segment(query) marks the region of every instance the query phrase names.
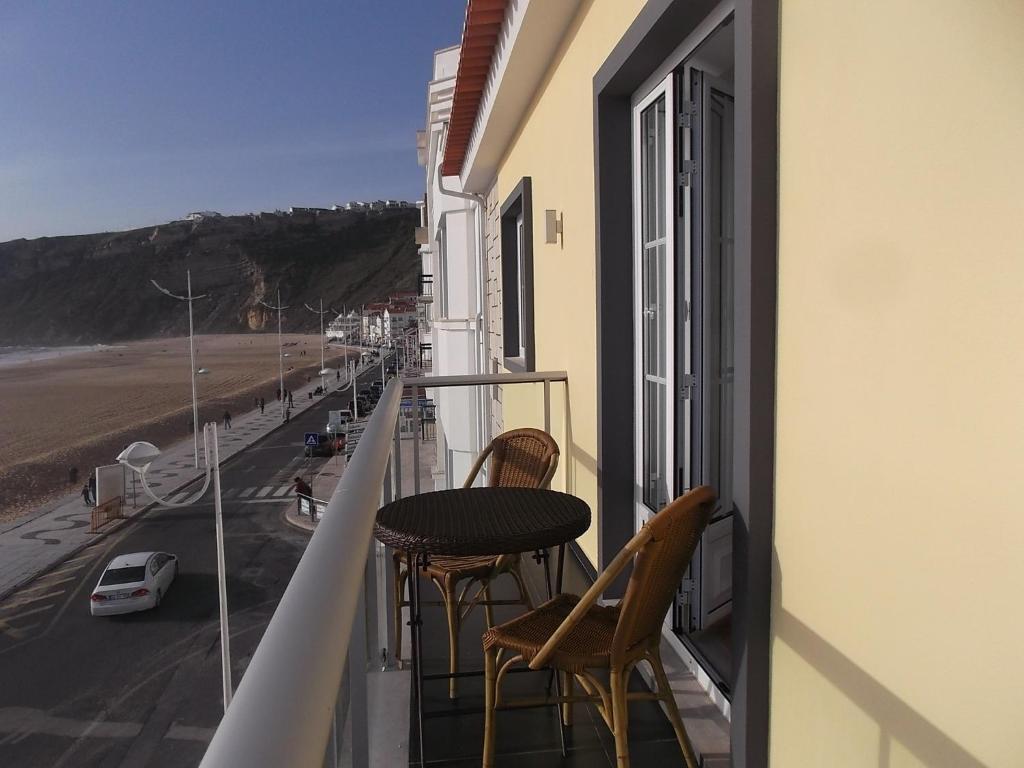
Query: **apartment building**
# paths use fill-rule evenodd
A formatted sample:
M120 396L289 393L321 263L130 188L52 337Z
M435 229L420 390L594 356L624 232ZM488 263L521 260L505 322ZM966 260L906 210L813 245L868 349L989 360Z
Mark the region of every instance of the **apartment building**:
M1001 2L779 2L667 0L470 1L462 43L474 58L460 66L431 181L477 200L465 214L465 232L482 219L484 246L466 266L464 286L486 273L489 339L476 339L489 371L567 370L572 443L564 449L568 485L597 511L597 523L576 545L583 560L599 571L652 512L686 489L706 482L717 489L720 506L694 558L664 632L730 719L733 765L1014 765L1024 751L1014 723L1024 681L1001 662L1022 628L1016 611L997 607L1024 578L1024 567L1003 547L1024 535L1016 510L1012 464L1022 459L1021 356L1009 352L1020 333L1022 165L1018 136L1024 113L1024 4ZM488 428L539 425L535 398L520 387L495 388ZM962 374L983 374L985 396L972 399ZM450 253L444 280L455 284ZM967 530L979 546L962 546Z
M1015 600L1024 575L1017 481L1024 450L1022 255L1024 4L1007 0L861 0L468 0L461 45L435 54L419 154L428 174L419 245L434 294L429 306L435 373L506 374L458 389L435 384L443 483L465 474L458 465L500 429L550 425L562 451L553 487L582 497L592 511L591 527L573 544L574 564L593 578L664 502L702 483L715 488L718 504L664 624L662 640L694 677L672 687L703 766L1008 768L1022 764L1024 745L1016 719L1024 704L1024 673L1010 665L1024 628ZM202 764L317 765L338 753L338 695L347 663L353 765L380 764L372 740L399 762L469 765L485 754L478 713L456 715L440 691L428 690L430 754L411 714L409 731L366 717L368 678L403 717L415 700L422 716L421 684L384 684L376 651L389 643L382 547L364 562L381 494L407 492L388 477L402 386L393 382L357 450L361 482L334 497ZM600 739L560 744L550 707L530 732L499 728L498 765L625 765ZM671 735L632 753L634 765L681 765ZM421 631L445 646L444 628L428 620ZM725 744L709 736L707 723L725 722ZM565 397L548 397L550 382L565 383ZM297 636L314 651L296 655Z

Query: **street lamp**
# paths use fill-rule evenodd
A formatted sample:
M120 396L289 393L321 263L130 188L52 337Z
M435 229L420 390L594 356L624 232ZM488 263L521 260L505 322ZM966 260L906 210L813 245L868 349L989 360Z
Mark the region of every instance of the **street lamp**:
M283 358L287 356L283 351L282 333L281 326L281 310L289 308L286 306L281 305L280 290L278 287L277 294L277 306L270 305L261 300L257 302L266 307L277 311L278 321L279 353L279 372L281 408L281 417L284 422L286 418L285 413L285 390L283 384Z
M199 468L198 421L198 413L196 387L195 348L194 344L193 321L192 302L208 295L193 296L191 290L190 269L187 269L187 296L180 296L172 293L151 279L151 281L156 288L168 296L188 303L190 360L191 364L191 379L193 414L194 456L195 467ZM202 368L199 373L208 372ZM187 255L191 257L191 252Z
M134 442L118 455L117 461L138 473L143 490L155 503L174 508L181 508L193 505L207 492L212 476L214 489L215 522L218 578L222 672L223 704L225 712L230 703L232 692L230 657L230 639L228 621L223 523L218 444L216 422L204 424L203 437L206 471L204 484L197 494L188 500L174 503L157 496L146 482L146 473L150 465L161 453L156 446L147 442Z
M329 373L326 368L325 363L325 350L324 346L325 340L323 325L323 317L327 312L338 314L333 310L328 309L324 311L322 297L319 302L320 306L319 311L304 303L307 310L319 315L320 321L321 353L321 366L320 370L321 382L321 391L326 393L326 387L324 378L325 374Z

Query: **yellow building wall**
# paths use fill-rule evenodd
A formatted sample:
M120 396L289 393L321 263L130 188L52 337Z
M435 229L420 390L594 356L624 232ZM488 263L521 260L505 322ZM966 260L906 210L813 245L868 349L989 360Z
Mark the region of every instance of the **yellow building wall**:
M571 436L568 488L589 503L596 514L592 526L578 543L594 564L598 564L597 475L597 387L595 199L592 78L645 3L640 0L594 0L583 3L499 168L497 183L498 200L503 203L524 175L532 178L536 370L564 370L568 371ZM502 405L505 429L543 425L543 403L540 384L503 386ZM563 244L544 244L544 209L560 210L564 224ZM552 385L552 429L565 454L566 443L559 438L563 414L562 385ZM561 489L566 480L561 467L551 487ZM624 373L631 369L632 361L623 361ZM632 516L632 510L624 509L614 513Z
M1018 653L1024 642L1024 337L1024 2L1020 0L781 0L779 281L776 498L771 701L771 763L773 767L1024 766L1024 674Z

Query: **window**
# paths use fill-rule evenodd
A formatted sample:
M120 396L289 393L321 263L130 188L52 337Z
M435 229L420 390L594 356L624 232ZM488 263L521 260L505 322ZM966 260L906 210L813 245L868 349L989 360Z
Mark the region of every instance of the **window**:
M503 321L503 344L504 364L507 369L515 371L535 371L533 295L532 211L531 184L530 177L524 177L502 206L500 218L501 225L501 244Z

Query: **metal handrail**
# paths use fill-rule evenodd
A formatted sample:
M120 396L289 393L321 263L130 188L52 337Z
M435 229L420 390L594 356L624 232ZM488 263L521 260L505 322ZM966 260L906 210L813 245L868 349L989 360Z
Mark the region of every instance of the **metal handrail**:
M559 382L564 382L568 380L568 374L564 371L541 371L539 372L517 372L490 374L467 374L443 376L414 377L403 379L403 383L407 386L420 386L428 388L500 384Z
M199 767L244 766L248 768L279 768L283 766L321 766L332 731L336 702L346 661L353 625L362 596L365 569L401 399L401 384L396 379L387 385L321 521L309 543Z

